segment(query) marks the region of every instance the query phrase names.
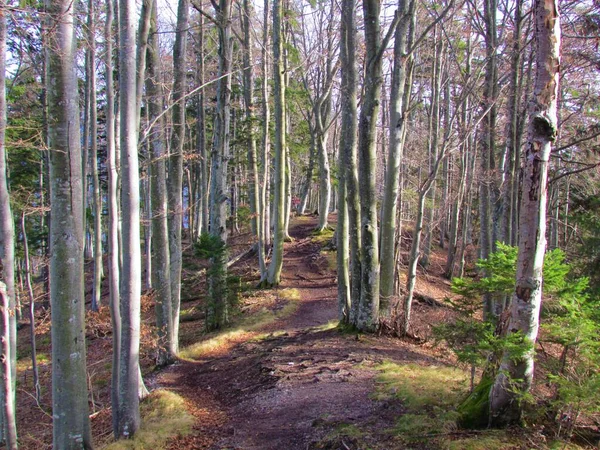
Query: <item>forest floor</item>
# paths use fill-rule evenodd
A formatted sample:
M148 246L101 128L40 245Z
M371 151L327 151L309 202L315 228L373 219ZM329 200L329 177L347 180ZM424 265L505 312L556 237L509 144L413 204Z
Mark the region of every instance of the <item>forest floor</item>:
M237 331L208 349L206 345L183 352L184 356L193 355L161 372L151 383L166 389L176 391L195 407L197 418L193 434L178 439L170 444L169 449L201 448L273 450L319 448L399 448L394 433L390 432L403 409L402 402L376 398L379 365L386 361L431 366L446 365L447 361L437 358L432 348L396 339L339 332L337 326L337 285L335 269L335 252L324 251L328 240L313 234L317 219L303 216L293 222L290 232L293 241L285 245L285 256L281 285L273 292L276 301L270 305L273 311L288 309L272 321L256 326L251 323L251 332Z
M335 251L330 248L332 232L315 236L317 217L305 216L293 219L290 230L292 242L286 243L281 285L275 289L257 290L256 255L246 254L228 270L236 276L239 296L231 327L216 333L204 333L205 276L202 262L193 257L185 259L180 335L181 349L179 361L163 370L153 367L153 295L143 297L143 331L140 357L146 385L153 394L142 405L143 427L151 425L137 443L111 445L110 379L111 337L108 308L103 307L100 313L87 313L88 368L94 440L98 448L201 449L285 450L330 449L498 449L547 448L544 436L534 431L470 431L457 429L455 407L469 390L469 372L457 364L450 351L435 343L432 327L453 320L456 314L442 300L451 295L449 282L442 277L443 253L434 254L428 272L419 274L412 329L418 339L402 339L381 335L367 335L343 331L337 325L337 289ZM22 449L51 449L49 313L38 313L37 341L43 394L39 404L34 400L29 356L28 326L23 324L19 336L18 426ZM231 254L241 254L250 246L250 233L241 233L231 238Z

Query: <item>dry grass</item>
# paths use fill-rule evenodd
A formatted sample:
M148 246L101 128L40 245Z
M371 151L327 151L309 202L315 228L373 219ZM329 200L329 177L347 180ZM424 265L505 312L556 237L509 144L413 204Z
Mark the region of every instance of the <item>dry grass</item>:
M107 450L129 450L156 449L164 448L172 438L189 434L195 421L194 417L187 410L184 399L180 396L172 392L163 390L156 390L145 399L140 406L142 419L142 426L131 440L119 440L103 448Z

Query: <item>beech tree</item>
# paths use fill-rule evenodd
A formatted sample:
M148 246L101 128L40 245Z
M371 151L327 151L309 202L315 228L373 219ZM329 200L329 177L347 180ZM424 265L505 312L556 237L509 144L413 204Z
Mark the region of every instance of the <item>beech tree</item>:
M50 293L52 312L52 387L53 447L63 449L92 449L92 443L88 411L88 397L86 367L83 274L83 252L84 248L83 221L83 187L77 80L75 72L75 52L76 44L74 26L76 2L67 0L46 3L51 22L47 48L48 68L47 88L48 98L51 223L50 236Z
M517 262L516 285L512 298L508 333L522 335L523 344L530 347L523 356L517 358L506 349L497 376L490 393L490 424L503 425L517 422L521 419L522 403L519 398L530 389L533 377L534 347L538 332L542 290L542 272L546 241L546 214L548 173L550 153L558 132L557 119L557 110L559 87L560 47L561 38L560 19L557 2L552 0L535 0L533 12L535 21L536 71L534 87L529 105L529 124L523 171L523 187L520 204L521 212L519 223L519 249Z
M135 20L136 9L134 0L119 0L119 89L120 128L121 176L122 181L121 196L122 218L122 272L120 276L120 312L122 324L121 333L118 388L119 396L117 417L118 421L118 437L131 438L140 426L139 397L140 378L139 372L141 278L140 221L140 205L137 120L136 81L136 43Z
M274 218L273 249L272 257L269 267L266 281L268 285L275 286L280 283L281 273L283 262L283 246L285 235L285 174L286 168L285 93L282 32L282 0L273 0L273 54L274 62L273 66L275 82L274 87L275 129L275 139L274 195L273 214Z
M6 60L7 40L6 5L3 0L0 4L0 297L2 301L0 305L1 312L0 319L1 362L0 371L2 382L0 389L0 443L4 442L7 448L12 450L17 448L17 438L15 413L16 349L16 304L14 278L14 250L15 242L13 218L8 187L8 179L6 147L5 143L7 119L6 84Z

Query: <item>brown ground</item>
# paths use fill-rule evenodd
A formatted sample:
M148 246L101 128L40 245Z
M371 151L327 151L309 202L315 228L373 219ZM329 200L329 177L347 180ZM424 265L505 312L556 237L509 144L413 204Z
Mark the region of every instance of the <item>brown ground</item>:
M278 289L246 292L240 306L244 317L265 307L271 311L281 310L289 302L299 303L294 313L237 338L206 354L198 361L181 361L160 372L154 372L152 326L154 320L152 296L143 297L143 330L141 359L147 387L171 389L185 398L188 408L197 420L193 434L172 442L170 449L308 449L312 448L351 449L359 448L353 438L337 432L344 424L355 425L368 432L360 439L374 449L399 448L387 432L402 411L401 403L377 401L371 398L375 386L376 364L382 361L413 362L426 365L448 363L447 355L427 344L389 338L342 333L328 325L337 319L337 290L334 253L323 253L324 242L317 242L312 234L317 222L313 216L294 219L290 232L295 241L286 243L282 283ZM32 396L31 371L27 366L29 349L28 327L24 326L19 335L21 362L18 397L18 428L22 449L44 450L51 447L49 313L39 311L37 335L38 353L44 358L40 365L42 380L42 400L39 407ZM111 335L108 308L104 307L99 314L87 312L88 368L92 390L92 425L95 443L99 446L111 440L110 409L110 385ZM180 326L182 347L203 339L203 310L204 276L198 275L203 263L192 257L184 265L185 290L182 295L182 311L188 311ZM432 324L447 320L450 313L447 308L415 302L413 332L427 340ZM448 293L447 285L438 278L443 263L434 260L429 273L419 279L418 288L422 294L440 299ZM252 285L257 283L255 255L249 255L237 262L230 270ZM231 241L232 254L239 254L249 247L250 234L236 235ZM292 301L283 294L292 291L298 299Z
M408 361L426 364L439 363L431 352L413 344L383 337L378 338L345 334L323 326L337 318L336 278L320 251L321 245L312 241L310 235L316 221L303 219L293 225L291 232L294 242L286 244L283 276L280 289L293 288L298 289L300 305L294 314L260 330L271 334L260 340L251 339L219 354L212 354L199 362L181 362L162 372L155 381L158 386L175 390L193 404L202 406L194 435L179 439L168 448L259 449L355 448L351 438L333 436L331 431L344 424L373 428L377 448L390 448L389 436L382 431L392 427L400 406L373 400L370 396L374 389L375 364L384 360Z

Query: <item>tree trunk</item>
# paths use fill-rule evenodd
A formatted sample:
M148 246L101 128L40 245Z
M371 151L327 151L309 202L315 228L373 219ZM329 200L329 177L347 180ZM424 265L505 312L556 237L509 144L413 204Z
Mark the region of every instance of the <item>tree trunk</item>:
M41 388L39 380L39 372L37 364L36 338L35 307L35 301L31 278L29 251L25 217L25 213L22 213L21 220L21 228L23 243L25 278L29 300L29 312L30 330L31 352L33 379L33 383L35 391L35 397L37 402L40 403L41 399Z
M362 250L361 257L361 291L359 308L356 324L358 329L365 331L373 331L378 327L379 313L379 260L377 216L376 179L375 175L377 164L376 148L377 144L377 119L379 115L379 106L382 82L382 48L386 45L381 43L379 18L380 8L380 0L363 0L363 6L364 24L365 28L366 64L363 96L358 129L358 148L360 172L360 198Z
M400 0L398 4L398 13L402 16L395 33L394 58L390 99L390 118L389 153L388 157L381 217L381 282L380 286L381 304L381 310L386 316L389 312L390 300L394 292L395 269L396 263L396 234L400 171L406 133L406 111L408 106L405 102L405 92L406 82L410 59L406 56L407 42L413 39L407 35L408 30L414 31L414 27L409 27L414 13L414 2L410 0Z
M172 96L173 100L173 118L170 150L168 188L169 205L171 209L168 222L169 234L171 301L171 312L173 344L173 350L178 351L179 322L181 291L182 251L183 203L182 193L183 189L183 157L186 122L186 103L185 99L186 91L186 53L189 16L189 0L178 0L176 33L173 49L173 70L174 76Z
M4 442L10 450L17 448L17 440L15 416L16 360L16 303L14 279L14 255L15 243L14 224L8 187L8 173L6 147L5 143L7 120L6 82L7 23L6 16L6 5L5 1L0 1L0 275L2 303L2 320L0 324L0 335L2 346L2 356L0 368L3 384L0 390L0 408L2 412L0 424L0 442Z
M230 130L231 84L232 50L231 35L231 0L220 0L217 10L217 17L219 40L219 66L217 86L217 103L215 115L212 155L212 161L210 196L210 234L224 245L227 241L227 203L228 199L227 173L228 161L230 157ZM219 329L229 322L229 315L226 293L226 253L223 249L211 259L213 267L219 267L209 277L209 293L210 301L207 318L207 328L212 329Z
M275 81L274 85L275 123L275 157L274 198L274 214L275 224L274 229L272 258L268 270L267 285L275 286L279 284L283 262L283 246L285 234L285 183L286 171L285 92L283 54L282 31L282 0L273 0L273 40L274 68Z
M167 222L168 210L168 203L165 159L167 155L165 141L163 122L160 116L163 110L163 98L159 74L159 46L157 30L157 6L154 0L152 6L150 32L146 58L147 64L146 93L149 122L154 124L149 134L150 156L150 161L152 220L152 283L154 287L158 345L157 365L162 366L173 363L176 352L172 315L172 300L168 226Z
M141 272L140 227L140 207L137 118L138 116L136 94L136 46L135 23L136 6L134 0L119 0L120 44L119 59L120 148L122 177L121 196L122 218L122 269L120 291L120 311L122 319L119 388L118 437L132 438L140 426L139 395L139 363Z
M262 131L263 135L261 156L262 176L261 206L264 243L265 247L269 246L271 242L270 213L270 159L269 155L270 151L269 125L270 119L269 96L268 71L269 25L269 0L264 0L264 10L262 52L262 59L261 57L263 75L262 84L262 125ZM261 274L261 281L266 279L267 273Z
M350 296L351 302L349 316L349 322L356 327L358 317L361 280L361 242L360 205L358 187L357 148L357 80L356 57L356 19L354 10L355 4L353 0L342 0L341 36L340 43L341 77L341 111L342 131L340 137L340 157L343 162L339 170L346 170L345 180L346 184L348 211L348 227L350 244Z
M542 272L545 249L547 182L550 152L557 135L557 109L560 56L560 21L557 2L553 0L535 0L534 6L536 53L536 74L533 94L529 104L528 142L526 147L519 229L519 250L517 262L516 287L512 297L511 314L508 329L510 334L521 333L524 345L530 346L529 350L517 360L508 350L504 353L501 365L490 394L490 423L497 426L520 422L522 407L520 396L530 389L533 377L534 349L538 331L542 291Z
M92 304L92 311L98 311L101 303L101 287L103 275L102 221L102 207L101 192L98 170L98 152L97 137L98 133L97 120L96 75L96 52L95 29L95 12L93 0L88 0L88 44L90 48L89 64L90 64L89 81L88 79L90 96L89 105L89 120L90 138L89 157L91 165L91 171L93 195L94 231L94 242L93 246L94 252L94 274Z
M480 249L479 258L487 259L495 246L493 229L494 225L492 208L495 203L495 155L496 119L497 109L496 105L497 81L497 49L496 22L497 0L484 0L486 60L485 84L483 98L483 107L487 112L482 122L481 161L481 180L479 189L480 217ZM483 299L484 307L484 320L491 320L497 317L498 312L494 301L491 295L485 294Z
M88 398L85 342L83 249L84 245L83 220L83 188L77 80L75 70L75 36L74 29L75 3L68 0L47 3L47 10L54 21L51 25L52 33L49 37L48 56L48 86L51 199L50 262L50 290L52 314L52 358L53 448L70 449L92 448L92 444L88 411Z
M257 249L259 268L261 279L266 272L262 219L263 220L261 207L260 188L260 180L258 168L254 108L254 78L252 64L252 50L253 44L251 36L252 9L249 0L243 0L243 15L242 19L244 38L243 44L244 50L244 87L245 115L248 129L247 146L248 162L250 170L250 181L249 192L252 220L252 229L257 237Z
M108 183L108 210L109 220L107 229L108 239L108 259L109 297L112 331L113 353L112 362L111 395L113 434L118 437L119 362L121 343L121 319L119 307L120 302L119 281L120 266L119 257L119 218L117 156L115 133L115 100L113 76L113 4L110 0L106 2L105 43L106 48L105 61L106 95L106 135Z
M0 325L0 337L1 349L0 357L2 380L2 401L4 428L4 440L7 449L14 450L18 449L17 442L17 435L15 411L15 403L13 400L13 393L11 368L10 339L9 333L10 329L10 303L5 282L0 281L0 316L1 320Z

